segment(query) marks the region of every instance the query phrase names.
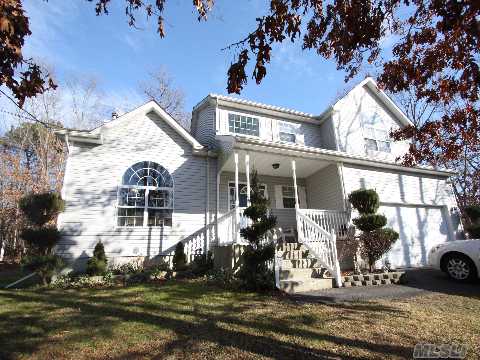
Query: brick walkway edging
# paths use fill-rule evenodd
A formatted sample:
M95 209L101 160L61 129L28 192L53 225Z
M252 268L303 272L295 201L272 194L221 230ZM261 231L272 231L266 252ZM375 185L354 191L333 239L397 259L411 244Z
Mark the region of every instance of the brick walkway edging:
M404 282L404 276L405 272L401 271L395 271L397 272L392 272L369 274L363 274L344 276L343 279L343 287L366 286L373 286L394 284L398 284Z

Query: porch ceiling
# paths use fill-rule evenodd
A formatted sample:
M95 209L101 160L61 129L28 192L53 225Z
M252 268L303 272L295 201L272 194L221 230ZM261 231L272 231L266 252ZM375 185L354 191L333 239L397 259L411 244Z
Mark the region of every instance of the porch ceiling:
M292 171L291 160L296 160L296 174L297 178L304 178L308 177L316 172L332 163L332 162L314 159L308 159L277 154L251 151L247 153L250 155L250 169L256 169L259 174L263 175L285 177L292 177ZM222 171L235 172L234 154L232 153L224 164ZM239 150L239 173L245 173L245 159L246 151ZM274 169L272 165L276 163L280 164L278 169Z

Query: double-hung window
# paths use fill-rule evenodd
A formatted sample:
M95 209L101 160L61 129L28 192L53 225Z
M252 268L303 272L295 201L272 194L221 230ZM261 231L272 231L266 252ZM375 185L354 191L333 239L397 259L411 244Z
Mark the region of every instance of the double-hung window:
M229 122L229 132L235 134L240 134L254 136L259 136L259 119L254 117L247 116L231 113L230 112L228 116Z
M245 183L239 183L239 207L242 208L247 207L247 184ZM230 209L236 208L235 207L235 182L229 182L229 205ZM263 185L259 185L260 190L263 196L263 197L267 197L266 186L267 185L261 184Z
M364 126L364 131L365 145L367 150L370 150L391 153L391 140L389 137L387 130L378 127L367 125L369 126Z
M279 124L279 140L283 142L292 143L296 143L297 139L298 127L293 124L286 122L280 121Z
M125 172L118 190L117 217L117 225L123 227L141 227L172 226L173 198L174 193L173 186L173 179L167 170L160 165L156 163L148 161L143 161L133 165Z

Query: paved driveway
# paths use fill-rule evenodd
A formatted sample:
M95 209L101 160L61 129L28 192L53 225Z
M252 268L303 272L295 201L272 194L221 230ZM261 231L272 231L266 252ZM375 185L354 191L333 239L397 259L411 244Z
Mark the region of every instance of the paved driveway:
M402 285L390 285L363 287L339 288L329 289L293 295L297 300L304 301L325 302L330 303L365 300L383 298L407 298L429 293L440 293L480 298L480 282L464 284L455 282L451 280L442 272L431 269L419 269L415 270L406 270L406 284Z

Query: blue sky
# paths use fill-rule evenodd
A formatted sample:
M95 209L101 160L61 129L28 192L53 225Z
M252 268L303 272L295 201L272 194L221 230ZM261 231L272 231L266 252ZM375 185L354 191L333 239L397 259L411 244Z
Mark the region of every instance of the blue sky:
M128 103L138 105L143 101L138 92L138 83L146 78L148 72L163 66L186 95L186 110L190 111L193 106L209 93L226 94L226 73L235 53L221 50L225 46L242 38L255 27L255 17L261 15L266 7L266 1L248 0L238 1L239 6L233 9L231 1L217 1L208 21L198 23L191 1L167 0L166 17L166 38L160 39L155 30L155 18L146 23L139 15L141 30L129 28L123 9L123 0L113 0L109 16L96 17L93 4L84 0L51 0L47 2L36 0L24 0L24 6L30 19L32 34L26 41L25 54L40 59L55 68L59 77L71 74L96 77L109 103ZM251 79L240 97L317 114L324 110L348 84L344 83L344 72L337 71L333 61L325 60L314 53L301 51L300 44L283 43L275 48L266 79L259 86Z

